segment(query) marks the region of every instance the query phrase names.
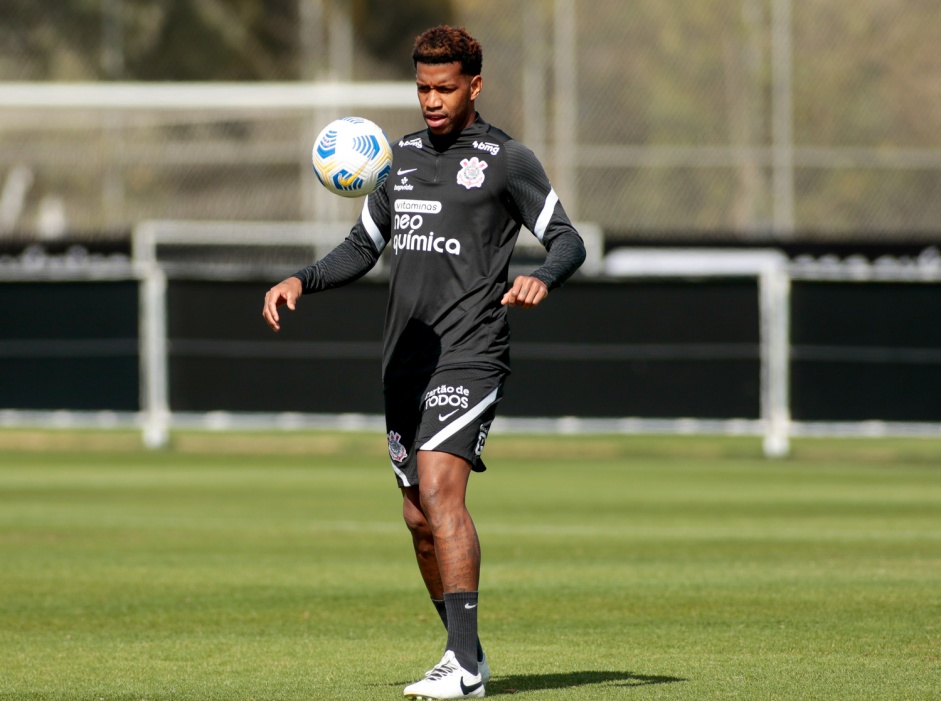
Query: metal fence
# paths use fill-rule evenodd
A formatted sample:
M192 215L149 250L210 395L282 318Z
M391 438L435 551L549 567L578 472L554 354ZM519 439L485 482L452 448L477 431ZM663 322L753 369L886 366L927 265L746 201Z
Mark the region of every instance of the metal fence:
M599 223L611 242L654 242L672 236L695 242L927 242L936 240L941 211L941 5L935 0L618 0L452 0L453 20L468 27L484 44L484 90L479 107L484 116L527 143L541 156L571 216ZM2 238L125 237L138 220L157 218L336 221L355 216L354 210L319 193L309 166L309 147L317 128L344 109L338 105L290 110L264 104L221 110L207 94L204 105L158 110L145 106L52 108L15 100L8 91L23 82L62 83L175 79L142 69L142 51L159 44L161 27L182 7L206 15L205 34L185 37L190 45L221 43L253 67L254 83L408 80L409 56L379 59L364 48L349 16L352 0L282 0L259 3L273 15L283 13L282 41L273 49L250 34L237 2L176 3L170 0L34 3L12 0L0 6L0 225ZM416 108L351 107L379 121L392 137L423 126ZM188 72L187 80L231 80L231 65L207 61Z

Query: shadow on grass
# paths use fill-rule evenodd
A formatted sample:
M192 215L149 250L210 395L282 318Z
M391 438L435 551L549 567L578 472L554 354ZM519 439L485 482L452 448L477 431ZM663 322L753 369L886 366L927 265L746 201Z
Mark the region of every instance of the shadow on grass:
M503 677L494 677L486 686L487 696L505 695L531 691L571 688L599 684L622 687L630 687L683 682L688 680L679 677L637 674L632 672L602 671L577 671L564 673L542 674L510 675Z
M562 689L601 684L617 687L635 687L688 681L683 678L658 675L646 675L623 671L575 671L549 674L530 674L499 676L492 678L486 686L487 697L520 693L533 691ZM404 682L396 682L389 686L403 686Z

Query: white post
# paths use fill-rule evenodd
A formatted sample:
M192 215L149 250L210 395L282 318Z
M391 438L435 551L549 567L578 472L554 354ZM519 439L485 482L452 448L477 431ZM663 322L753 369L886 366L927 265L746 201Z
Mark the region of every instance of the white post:
M300 0L298 7L300 30L301 62L301 80L312 82L321 78L325 68L324 48L326 36L324 29L324 0ZM314 221L317 210L317 190L319 186L313 173L310 150L319 131L324 125L320 124L318 111L314 110L305 117L302 122L303 143L306 148L300 149L299 179L300 217L303 221Z
M783 261L780 265L768 266L759 276L761 368L761 417L764 422L764 452L769 457L782 457L788 455L790 448L789 372L790 356L790 279Z
M577 86L576 17L574 0L555 0L554 35L555 111L554 134L554 166L553 183L565 207L567 213L571 219L578 218L577 197L577 160L576 156L578 91Z
M333 0L329 5L329 16L327 21L328 37L328 48L327 55L329 80L336 82L349 82L352 78L352 67L353 63L350 59L354 52L354 39L350 3L343 3ZM314 192L314 200L315 218L318 223L336 223L341 221L340 199L316 183L316 179L312 178L309 182ZM315 118L318 124L313 133L313 137L335 117L345 115L336 113L339 106L345 112L345 106L334 104L322 109L315 110ZM313 138L308 146L313 147Z
M772 15L772 83L773 195L773 230L779 237L791 237L795 228L793 111L792 60L792 27L791 0L773 0Z
M522 74L523 109L523 134L526 145L533 150L540 159L545 159L546 155L545 151L547 132L547 101L546 68L547 44L546 27L542 0L527 0L523 5L523 17L522 30L523 34L524 62Z
M102 224L105 228L116 230L123 226L125 215L125 184L124 179L125 147L125 123L123 111L107 111L103 116L103 134L105 154L105 170L102 182ZM102 7L102 43L101 62L102 72L109 81L123 80L125 70L123 14L123 0L104 0Z
M164 448L169 442L169 418L167 350L166 301L167 278L162 269L154 261L141 265L144 273L140 288L140 318L139 327L141 372L140 389L140 403L143 416L143 442L148 449Z

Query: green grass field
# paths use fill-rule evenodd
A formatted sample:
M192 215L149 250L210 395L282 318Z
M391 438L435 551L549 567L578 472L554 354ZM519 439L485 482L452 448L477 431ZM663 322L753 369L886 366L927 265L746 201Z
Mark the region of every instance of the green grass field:
M935 700L941 698L941 441L803 441L787 461L765 461L755 440L688 438L528 438L494 435L488 445L489 473L473 477L469 498L484 548L480 630L494 673L486 694L539 701L591 699ZM245 700L394 699L441 655L445 635L417 574L381 436L349 434L177 435L174 450L150 454L135 448L136 435L0 432L0 700Z

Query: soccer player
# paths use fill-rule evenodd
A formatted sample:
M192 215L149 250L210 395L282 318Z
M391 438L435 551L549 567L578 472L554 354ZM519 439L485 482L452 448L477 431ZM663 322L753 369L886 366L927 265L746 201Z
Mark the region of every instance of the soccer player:
M470 473L486 470L481 456L510 367L507 307L529 309L540 304L581 266L585 256L584 244L569 220L539 161L530 150L481 118L474 105L482 87L482 46L462 28L439 26L418 36L413 50L418 100L427 129L403 137L393 148L393 171L383 185L366 198L362 211L346 240L323 258L268 290L262 315L273 330L280 330L279 306L294 310L300 295L338 287L361 277L375 265L384 249L391 245L390 288L384 333L383 382L387 436L392 469L403 498L403 517L411 533L420 574L448 633L444 654L439 663L403 692L410 699L482 698L491 673L477 634L480 547L475 527L464 500ZM518 233L524 224L549 251L543 266L508 283L508 266Z

